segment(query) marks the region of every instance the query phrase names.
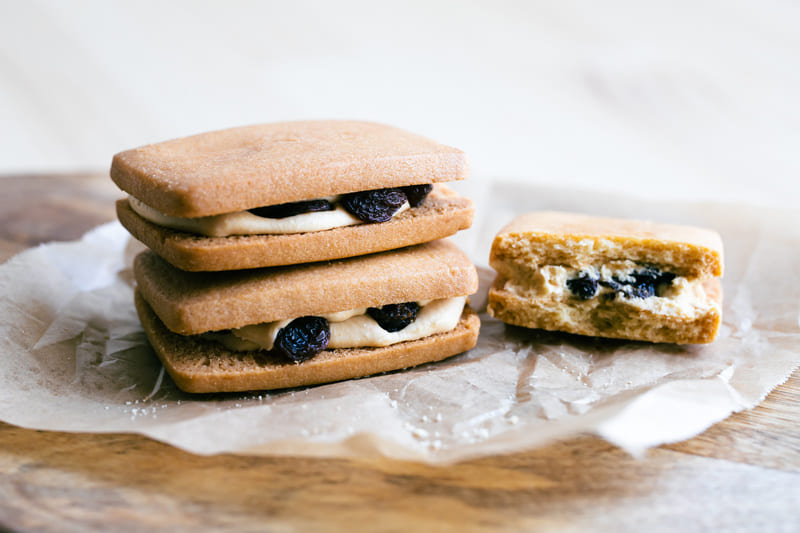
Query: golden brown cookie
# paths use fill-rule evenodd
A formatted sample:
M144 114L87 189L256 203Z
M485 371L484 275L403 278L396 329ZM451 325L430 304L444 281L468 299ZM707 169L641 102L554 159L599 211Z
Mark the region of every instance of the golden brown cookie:
M717 233L707 229L555 212L540 212L521 216L502 229L494 239L489 262L499 273L489 294L488 312L508 324L587 335L657 342L684 343L709 343L715 338L721 321L721 289L718 277L723 273L723 255L721 239Z
M117 201L117 212L120 222L136 238L178 268L190 271L217 271L297 264L350 257L394 249L443 238L471 226L474 210L472 202L438 183L419 207L405 211L384 223L355 225L314 232L279 235L246 235L227 237L204 237L159 226L142 218L131 208L127 199Z
M694 277L722 276L723 266L722 242L718 233L704 228L653 223L645 221L590 216L563 212L535 212L519 216L499 231L492 244L490 259L491 266L508 277L515 275L517 263L524 271L536 265L563 264L581 267L625 258L638 263L669 267L674 273Z
M198 217L232 212L353 192L464 179L468 173L468 165L463 152L401 129L369 122L337 121L309 121L256 125L206 133L149 145L114 155L110 172L112 180L123 190L160 212L177 217Z

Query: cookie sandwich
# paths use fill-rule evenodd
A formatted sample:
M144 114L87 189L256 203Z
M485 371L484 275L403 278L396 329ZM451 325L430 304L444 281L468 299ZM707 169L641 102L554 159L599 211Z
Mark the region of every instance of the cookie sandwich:
M478 289L477 272L464 253L446 239L407 248L330 262L264 269L219 272L188 272L177 269L151 251L138 255L133 268L137 284L135 304L147 337L174 382L185 392L204 393L276 389L340 381L437 361L468 350L476 345L480 322L465 300Z
M491 315L509 324L593 336L683 344L708 343L715 340L721 321L723 258L722 242L718 233L708 229L554 212L538 212L520 216L501 230L493 240L489 263L499 273L489 293L488 310Z
M441 183L466 178L469 168L463 152L406 131L377 123L345 121L308 121L257 125L212 132L145 146L115 154L110 171L111 179L130 196L117 202L118 219L132 235L178 268L191 271L216 271L296 264L363 255L436 240L471 226L474 205Z

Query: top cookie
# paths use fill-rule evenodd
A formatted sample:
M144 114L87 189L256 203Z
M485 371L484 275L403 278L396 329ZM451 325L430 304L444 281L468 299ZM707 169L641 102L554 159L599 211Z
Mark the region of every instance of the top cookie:
M199 217L359 191L465 179L468 173L468 165L463 152L401 129L375 123L347 121L308 121L257 125L211 132L150 145L122 152L114 156L110 172L112 180L122 189L146 204L168 215L180 217Z
M536 265L559 264L581 267L610 261L626 259L639 263L668 267L676 274L691 277L708 277L721 276L723 269L722 241L718 233L708 229L631 220L606 218L559 212L536 212L519 216L500 231L493 242L490 259L492 267L507 278L514 277L515 264L530 266Z

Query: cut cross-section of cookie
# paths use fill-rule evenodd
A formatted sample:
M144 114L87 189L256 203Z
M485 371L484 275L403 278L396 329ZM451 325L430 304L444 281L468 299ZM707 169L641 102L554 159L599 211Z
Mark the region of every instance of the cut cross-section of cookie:
M453 234L472 225L473 204L438 183L466 178L468 171L467 159L461 151L399 129L375 123L344 121L310 121L258 125L201 134L124 151L114 156L110 173L114 182L131 196L116 205L121 223L137 238L181 269L200 271L239 269L290 264L354 256L426 242ZM397 222L393 227L380 226Z
M180 387L191 392L204 392L280 388L357 377L442 359L471 348L477 341L479 320L466 304L467 296L477 290L477 272L464 254L450 242L441 240L408 248L331 262L267 269L224 272L188 272L177 269L150 251L137 256L133 270L137 283L137 308L146 332L159 357ZM319 373L305 369L318 367Z
M489 294L488 312L508 324L587 335L655 342L684 343L709 343L715 338L721 321L721 287L719 279L723 272L722 241L717 233L707 229L555 212L540 212L520 216L500 231L493 241L489 264L499 273Z

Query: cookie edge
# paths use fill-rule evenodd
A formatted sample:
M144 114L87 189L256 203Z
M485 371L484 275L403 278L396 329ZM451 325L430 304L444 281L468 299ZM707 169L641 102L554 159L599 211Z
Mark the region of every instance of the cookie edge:
M682 274L692 277L713 277L722 276L724 272L724 252L722 239L718 232L708 228L694 226L657 223L635 219L604 217L557 211L540 211L521 214L504 226L494 237L490 252L490 265L499 272L504 272L505 263L512 261L521 249L534 243L552 247L564 248L586 239L596 242L606 241L619 246L623 253L611 256L598 252L587 260L587 264L599 261L617 260L630 258L638 263L642 261L664 266L673 266ZM563 231L553 227L565 222L589 226L592 230L580 231L573 230ZM671 262L660 262L658 255L663 255L666 249L673 257ZM626 247L640 250L636 257L626 257L625 252ZM639 230L626 230L624 226L638 226ZM550 264L546 258L539 265Z

